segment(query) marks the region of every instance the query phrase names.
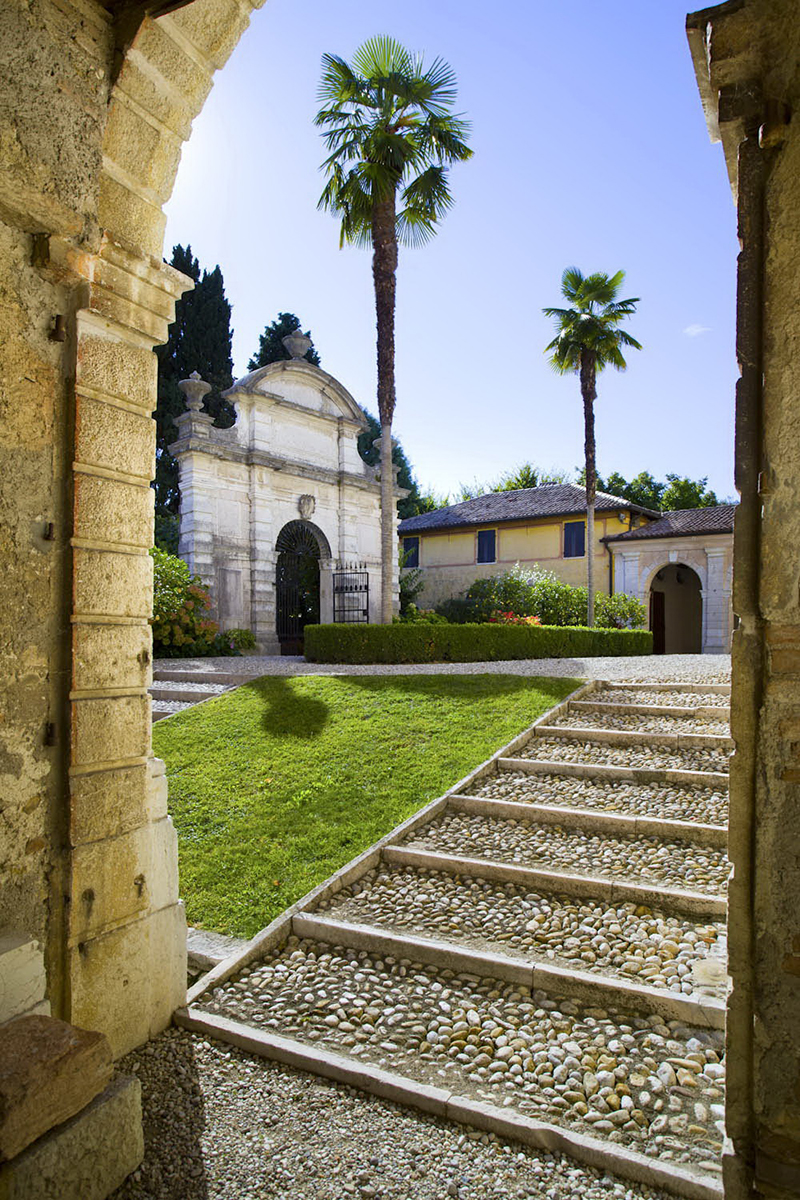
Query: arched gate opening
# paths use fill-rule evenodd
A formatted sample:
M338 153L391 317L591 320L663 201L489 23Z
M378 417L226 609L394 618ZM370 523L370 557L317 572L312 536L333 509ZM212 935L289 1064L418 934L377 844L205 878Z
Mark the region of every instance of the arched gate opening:
M657 654L689 654L702 652L702 595L700 578L693 569L682 563L664 565L656 574L650 586L650 627L653 633L653 652Z
M303 632L306 625L320 622L320 569L321 547L312 525L296 519L281 529L276 542L278 554L276 566L276 631L283 655L299 655L303 653L304 638Z

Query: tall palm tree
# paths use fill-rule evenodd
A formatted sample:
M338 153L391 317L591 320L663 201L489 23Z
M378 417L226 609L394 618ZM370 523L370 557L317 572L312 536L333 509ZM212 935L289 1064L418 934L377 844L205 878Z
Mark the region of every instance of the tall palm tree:
M466 142L470 126L451 110L456 96L456 76L447 64L438 58L429 67L388 36L369 39L356 51L351 64L336 55L323 55L319 98L323 105L314 122L321 127L329 154L322 166L328 177L318 205L341 216L340 245L348 243L372 247L377 333L377 395L381 432L380 447L382 556L381 621L388 624L392 618L393 575L396 556L396 514L392 465L391 431L395 405L394 334L398 244L420 245L434 235L436 224L453 202L448 183L448 164L469 158L472 152Z
M585 480L587 511L585 555L587 563L588 625L594 626L594 515L597 485L594 410L597 374L609 365L621 371L628 367L622 352L623 347L641 349L641 344L619 327L622 321L635 312L640 298L617 299L626 274L622 270L612 276L596 273L585 277L576 267L570 267L562 273L561 292L571 308L543 308L544 315L555 319L557 334L544 351L551 352L550 363L558 373L578 373L584 409L585 437Z

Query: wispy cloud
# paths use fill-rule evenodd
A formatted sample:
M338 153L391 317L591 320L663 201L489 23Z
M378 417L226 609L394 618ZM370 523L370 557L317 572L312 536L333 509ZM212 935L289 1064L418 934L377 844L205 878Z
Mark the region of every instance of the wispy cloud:
M694 338L711 331L710 327L706 327L695 323L684 328L683 333L689 337Z

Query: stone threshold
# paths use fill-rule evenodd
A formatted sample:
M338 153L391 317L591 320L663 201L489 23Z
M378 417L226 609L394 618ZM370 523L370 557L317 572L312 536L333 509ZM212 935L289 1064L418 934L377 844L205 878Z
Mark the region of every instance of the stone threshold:
M674 768L648 768L616 766L603 764L504 757L498 757L497 767L502 771L542 774L629 781L634 783L697 784L708 787L728 789L729 777L727 773L718 772L692 771Z
M703 684L672 682L668 683L638 682L626 682L618 681L598 681L601 690L653 692L681 692L695 694L712 694L729 696L731 692L731 684Z
M598 876L541 870L511 863L439 853L435 851L404 846L388 845L381 851L383 860L392 865L418 868L511 883L533 889L599 899L612 903L631 903L656 907L666 910L674 908L687 915L724 919L727 911L726 897L709 893L691 892L665 886L659 883L639 884Z
M672 1163L661 1162L624 1147L536 1120L503 1107L465 1097L444 1089L314 1046L287 1037L266 1032L191 1006L176 1011L175 1022L182 1028L229 1044L250 1053L354 1087L373 1095L549 1152L564 1154L585 1165L646 1186L664 1188L688 1200L723 1200L722 1181Z
M543 805L530 802L458 795L450 798L449 807L453 811L502 819L557 825L567 828L578 828L611 836L630 835L676 839L705 846L725 848L727 844L727 827L662 818L620 815L596 809L584 809L565 806Z
M606 975L473 949L455 942L397 932L385 928L338 920L321 914L296 914L292 920L292 933L297 937L410 959L444 969L548 991L551 995L581 1000L595 1007L618 1006L646 1011L666 1019L719 1030L725 1027L725 1002L707 997L697 998Z

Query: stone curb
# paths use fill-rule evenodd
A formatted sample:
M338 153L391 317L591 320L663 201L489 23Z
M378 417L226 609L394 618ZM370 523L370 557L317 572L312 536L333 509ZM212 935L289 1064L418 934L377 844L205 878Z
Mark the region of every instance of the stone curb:
M453 942L396 932L386 928L339 921L324 915L297 914L293 919L292 931L295 936L360 950L373 950L454 971L544 990L551 994L583 1000L596 1007L615 1006L638 1009L645 1008L652 1014L709 1028L724 1029L725 1003L708 998L698 999L622 979L508 956L494 952L473 949Z
M238 686L256 680L262 676L232 672L188 671L162 669L153 670L153 682L177 682L216 683L228 686Z
M226 694L226 691L202 691L198 689L189 690L164 688L154 685L148 689L151 699L165 701L180 701L195 702L195 697L197 703L207 699L216 698Z
M206 991L225 982L246 965L269 952L290 934L292 916L306 909L313 909L319 902L336 894L378 864L384 847L427 823L447 806L450 796L460 792L484 777L495 772L501 757L529 740L536 722L441 795L419 810L283 912L268 926L255 935L242 950L236 951L199 979L187 992L187 1003L191 1003ZM596 688L598 681L587 681L557 705L558 710L565 708L573 697L588 694ZM547 718L554 710L548 710L538 721Z
M600 899L610 902L631 903L666 909L674 908L688 915L725 918L727 909L726 898L709 894L683 891L654 883L650 885L621 882L602 877L543 871L514 864L442 854L429 850L388 845L383 848L382 858L387 863L511 883L551 892Z
M459 795L451 797L449 807L455 811L507 819L529 821L540 824L560 825L566 828L579 827L594 832L618 835L652 836L682 840L700 845L725 848L727 844L727 827L658 818L617 815L600 810L541 805L522 801L510 801L485 797Z
M384 1099L412 1106L437 1116L464 1124L553 1153L563 1153L586 1165L650 1187L666 1188L687 1200L723 1200L722 1184L717 1180L672 1164L667 1165L637 1152L562 1128L534 1120L500 1107L457 1095L445 1089L424 1084L402 1075L288 1038L254 1029L240 1023L191 1008L182 1008L175 1013L175 1023L186 1029L233 1045L247 1052L357 1088Z
M699 784L707 787L728 788L729 778L728 773L691 771L672 768L647 768L614 766L602 764L524 759L503 757L496 762L500 770L536 774L548 774L586 778L594 777L612 780L623 780L636 783L654 783Z
M644 745L685 749L733 749L733 739L727 735L677 734L651 734L645 731L628 731L589 727L580 728L541 724L536 726L536 734L541 737L582 742L600 742L612 745L625 746L635 746Z
M696 717L719 717L721 721L728 721L730 717L729 706L693 706L633 704L624 703L580 701L575 701L570 705L572 712L595 712L599 714L622 714L689 718Z

